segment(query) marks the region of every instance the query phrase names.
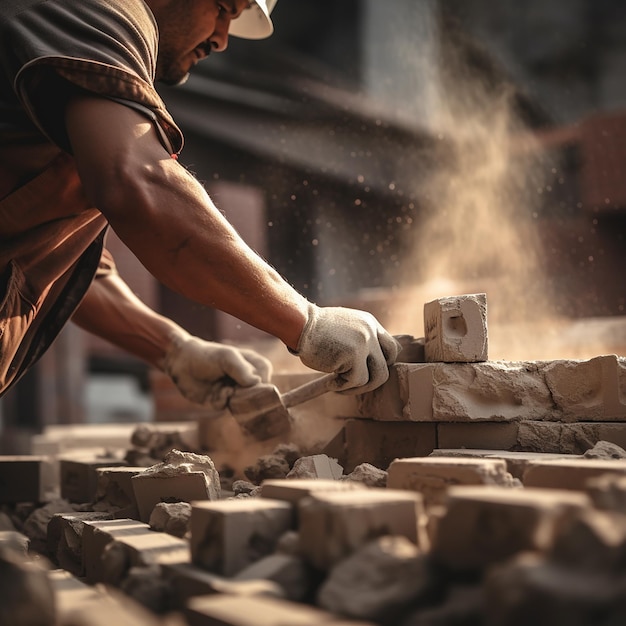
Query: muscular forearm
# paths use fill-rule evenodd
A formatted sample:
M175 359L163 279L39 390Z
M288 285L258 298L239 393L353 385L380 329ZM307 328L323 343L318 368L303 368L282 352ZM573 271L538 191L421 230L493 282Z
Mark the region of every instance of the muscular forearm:
M106 340L158 368L162 369L166 351L174 339L185 332L174 322L156 313L139 300L117 273L105 277L94 280L80 306L75 313L72 320L83 329Z
M174 290L197 302L218 308L279 338L292 349L296 347L307 317L307 301L262 259L249 248L213 204L201 185L181 166L167 155L158 141L151 123L131 109L107 100L82 98L69 103L67 115L67 125L81 179L88 194L105 215L118 235L157 278Z

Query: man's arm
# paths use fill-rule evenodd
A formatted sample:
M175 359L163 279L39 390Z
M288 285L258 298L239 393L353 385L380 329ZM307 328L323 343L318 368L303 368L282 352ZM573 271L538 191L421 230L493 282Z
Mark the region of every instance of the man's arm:
M170 288L196 302L218 308L279 338L290 348L295 349L307 318L307 301L247 246L215 206L200 183L166 152L158 139L150 121L129 107L101 98L77 97L67 105L66 123L78 170L88 196L107 218L113 229L153 275Z
M71 319L83 329L108 341L170 375L182 394L190 400L202 404L210 404L217 409L224 408L227 399L237 385L250 386L260 382L267 382L271 374L271 362L252 350L241 349L202 340L192 336L170 319L156 313L139 299L117 273L113 272L93 281L85 297Z
M282 340L308 367L320 371L337 373L337 389L360 393L377 387L388 379L388 365L395 361L400 346L370 313L339 307L319 307L309 302L248 246L214 205L201 184L165 152L151 123L133 109L109 100L88 96L74 96L66 107L66 128L81 179L88 197L103 213L117 234L152 274L168 287L194 301L220 309Z

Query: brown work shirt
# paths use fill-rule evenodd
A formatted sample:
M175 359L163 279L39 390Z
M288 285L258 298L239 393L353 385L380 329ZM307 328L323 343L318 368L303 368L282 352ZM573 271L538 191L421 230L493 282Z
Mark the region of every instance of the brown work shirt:
M85 197L74 163L64 127L64 104L71 90L82 90L118 101L138 109L152 119L165 148L174 155L182 148L182 136L153 86L158 45L158 30L153 16L143 0L2 0L0 7L0 396L41 356L76 309L96 273L114 271L114 261L102 250L107 220Z

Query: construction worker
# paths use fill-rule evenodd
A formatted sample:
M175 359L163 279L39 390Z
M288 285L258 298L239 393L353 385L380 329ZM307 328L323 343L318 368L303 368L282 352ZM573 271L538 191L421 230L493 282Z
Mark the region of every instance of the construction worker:
M252 39L268 37L273 31L270 13L276 0L4 0L0 5L0 395L36 362L68 320L122 348L170 375L185 398L222 409L235 384L247 387L270 378L271 364L258 353L199 339L139 301L116 272L113 260L102 244L110 226L150 272L166 286L196 302L222 310L280 339L303 363L314 370L337 373L336 389L360 393L377 387L388 378L388 367L397 357L398 344L368 312L338 307L321 307L306 300L244 242L216 208L202 185L176 160L184 142L181 133L154 87L156 80L170 85L183 83L194 65L211 53L226 50L229 34Z

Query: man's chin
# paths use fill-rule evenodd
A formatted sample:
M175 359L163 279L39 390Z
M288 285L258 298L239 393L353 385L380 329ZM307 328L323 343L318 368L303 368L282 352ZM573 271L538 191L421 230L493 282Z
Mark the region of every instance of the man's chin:
M169 86L180 86L186 83L190 76L189 71L181 77L162 77L157 79L159 82Z

